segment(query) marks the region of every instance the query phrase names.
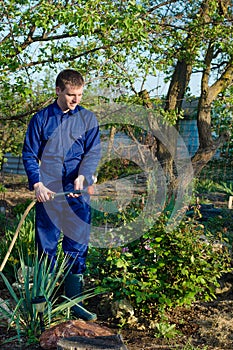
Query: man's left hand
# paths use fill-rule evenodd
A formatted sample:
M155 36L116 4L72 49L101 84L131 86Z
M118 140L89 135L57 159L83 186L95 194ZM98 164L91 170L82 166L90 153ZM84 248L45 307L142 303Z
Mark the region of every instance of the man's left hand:
M83 190L83 188L85 177L83 175L79 175L74 181L74 190Z
M74 190L83 190L85 177L82 175L80 175L75 179L74 184ZM94 186L92 185L87 187L87 193L90 195L94 194ZM81 196L79 194L75 194L71 193L70 192L69 197L73 197L73 198Z

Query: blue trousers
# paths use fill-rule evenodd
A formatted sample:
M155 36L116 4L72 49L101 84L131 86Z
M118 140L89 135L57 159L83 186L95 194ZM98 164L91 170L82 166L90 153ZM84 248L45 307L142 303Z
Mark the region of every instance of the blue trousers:
M57 247L62 233L62 246L64 253L68 259L68 269L71 264L71 273L76 274L82 274L86 268L86 261L90 232L91 215L89 203L89 197L81 196L77 198L64 198L61 200L56 199L43 203L36 202L35 235L36 245L39 255L46 254L51 262L51 268L53 268L56 262Z

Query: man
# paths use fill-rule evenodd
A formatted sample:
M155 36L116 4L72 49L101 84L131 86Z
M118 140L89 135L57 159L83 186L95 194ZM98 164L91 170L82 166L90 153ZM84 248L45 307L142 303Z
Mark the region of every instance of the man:
M83 274L86 268L85 262L87 254L90 231L90 215L89 194L93 194L93 177L100 158L100 140L98 123L94 114L79 105L83 94L84 80L80 73L71 69L65 69L59 73L56 79L56 91L57 99L51 104L34 115L29 124L24 141L23 152L23 162L28 177L30 190L34 189L37 200L36 207L35 235L37 248L40 256L46 253L53 268L56 262L56 253L61 231L63 234L62 247L65 254L68 258L69 273L65 280L65 292L67 297L71 298L81 294L83 283ZM77 303L72 309L76 317L86 320L96 320L96 314L90 312ZM68 196L63 195L55 196L59 192L69 192ZM73 193L77 190L83 191L81 195Z

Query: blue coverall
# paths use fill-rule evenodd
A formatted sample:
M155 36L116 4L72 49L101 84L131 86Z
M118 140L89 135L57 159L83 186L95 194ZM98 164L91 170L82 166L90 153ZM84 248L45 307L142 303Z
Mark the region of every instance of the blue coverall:
M29 124L25 137L23 149L23 160L29 183L29 189L32 190L35 183L41 182L50 190L55 192L74 191L74 180L80 175L84 175L85 179L85 186L93 185L93 176L100 159L100 139L98 121L93 113L80 106L66 113L62 112L56 101L33 116ZM91 220L90 209L90 199L88 194L84 194L77 198L64 197L56 199L43 203L36 202L36 225L35 229L36 243L39 254L46 253L54 265L56 261L56 255L57 247L61 231L63 234L62 246L64 253L69 256L69 263L73 265L71 272L75 274L81 274L85 271L90 231L90 224Z

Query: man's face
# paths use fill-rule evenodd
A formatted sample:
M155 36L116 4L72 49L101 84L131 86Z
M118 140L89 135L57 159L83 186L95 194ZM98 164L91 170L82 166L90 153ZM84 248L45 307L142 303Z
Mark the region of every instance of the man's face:
M56 87L56 92L58 99L57 97L57 102L59 106L62 110L63 112L67 112L69 110L74 110L81 100L83 92L83 86L79 87L70 85L71 84L66 84L66 86L64 90L63 91L59 88L61 87Z

